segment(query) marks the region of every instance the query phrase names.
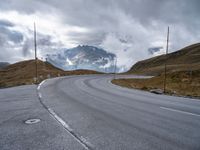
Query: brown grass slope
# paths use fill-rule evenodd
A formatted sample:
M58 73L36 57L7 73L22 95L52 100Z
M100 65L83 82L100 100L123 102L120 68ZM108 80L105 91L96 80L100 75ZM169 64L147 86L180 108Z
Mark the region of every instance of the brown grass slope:
M165 61L167 65L166 86L166 91L168 94L172 94L184 96L200 97L200 43L197 43L184 48L178 51L171 53L167 55L163 55L151 58L146 60L140 61L134 65L133 66L133 67L126 73L131 74L154 75L155 77L148 79L117 79L112 81L112 83L122 86L130 88L133 88L145 90L159 89L163 89L164 75L164 69Z
M200 70L200 43L197 43L184 48L178 51L165 55L163 55L155 57L145 60L137 62L136 64L132 66L132 68L127 72L130 73L141 74L154 75L158 75L162 73L164 69L164 65L166 61L167 67L167 71L170 72L181 71L185 71Z
M183 71L175 72L171 72L167 74L166 85L166 90L167 94L171 94L183 96L187 96L198 97L200 98L200 70L196 70L191 73L192 72ZM118 79L112 80L112 84L113 83L117 85L126 87L130 88L134 88L144 90L149 91L153 89L163 89L163 85L164 76L162 75L147 79Z
M32 84L34 83L35 71L35 60L29 60L25 61L22 61L8 66L2 70L0 70L0 87L8 87L20 85ZM93 74L98 74L99 72L88 70L82 70L68 71L64 71L54 66L47 62L44 62L40 60L37 61L38 69L38 78L39 82L47 78L52 77L62 76L71 75Z

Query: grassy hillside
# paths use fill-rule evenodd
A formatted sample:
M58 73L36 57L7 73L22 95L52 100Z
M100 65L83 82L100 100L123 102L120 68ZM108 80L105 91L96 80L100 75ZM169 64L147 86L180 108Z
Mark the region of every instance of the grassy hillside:
M164 65L166 62L167 66L167 70L168 72L185 71L200 70L200 43L197 43L184 48L178 51L165 55L163 55L155 57L145 60L137 62L137 63L127 72L131 74L133 73L138 74L157 75L161 74L164 70Z
M163 89L164 75L164 66L166 61L167 67L166 93L171 94L186 96L200 97L200 43L198 43L184 48L178 51L171 53L167 55L163 55L151 58L146 60L140 61L134 65L133 66L133 67L126 73L131 74L154 75L155 77L148 79L117 79L112 81L112 83L122 86L130 88L143 89L141 90Z
M169 94L173 94L183 96L187 96L200 97L200 70L195 70L197 71L190 72L182 71L170 73L167 74L166 87L166 92ZM118 79L112 80L112 84L113 83L117 85L130 88L134 88L144 90L149 91L153 89L163 89L163 81L164 77L163 74L159 76L158 76L148 79Z
M21 85L29 84L33 84L34 83L35 71L35 60L27 60L29 61L24 61L13 64L6 67L2 70L0 70L0 87L7 87ZM44 62L40 60L37 61L38 67L38 78L39 82L47 78L52 77L62 76L71 75L93 74L95 74L99 73L99 72L87 70L82 70L68 71L64 71L54 66L47 62Z

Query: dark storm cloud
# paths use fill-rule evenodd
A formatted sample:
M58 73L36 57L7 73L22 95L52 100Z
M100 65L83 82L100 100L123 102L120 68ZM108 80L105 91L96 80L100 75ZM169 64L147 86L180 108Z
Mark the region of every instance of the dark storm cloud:
M156 21L167 24L179 24L184 26L192 31L196 29L200 24L200 18L199 20L200 10L199 8L200 4L200 0L67 0L63 1L49 0L40 0L30 1L22 0L18 1L12 0L8 0L1 2L0 7L5 10L17 10L17 11L29 14L37 11L41 11L53 13L50 11L54 8L55 13L59 13L63 14L64 22L68 24L81 26L96 30L101 31L108 32L112 31L115 32L115 29L119 26L119 22L124 20L122 19L119 13L123 13L131 18L133 18L138 21L145 26L150 30L154 27L152 24L155 20ZM92 36L90 33L88 36Z
M61 1L49 0L47 1L43 1L43 3L48 2L49 6L56 8L63 14L64 22L68 24L82 26L91 29L91 33L84 33L84 35L76 36L71 37L76 40L77 43L85 43L93 45L95 44L99 45L99 41L102 41L106 34L113 33L118 34L122 34L119 36L125 36L134 37L133 41L139 41L140 38L146 38L145 33L140 32L140 35L136 35L132 30L140 30L140 27L134 25L135 21L136 22L145 28L149 32L156 30L161 30L165 35L165 31L168 25L172 26L172 30L176 30L176 28L179 28L179 35L174 32L171 34L177 35L176 37L172 35L172 40L177 45L172 45L172 49L175 50L184 46L187 45L187 39L183 39L187 31L188 36L198 38L196 34L200 32L199 25L200 27L200 10L199 8L200 4L200 0L133 0L101 0L97 1L91 0L71 0ZM132 19L133 26L127 27L127 22L131 22ZM192 44L192 41L188 40L188 44ZM178 40L183 42L177 42L173 40ZM101 36L102 32L104 36ZM146 50L149 48L147 46Z
M70 32L66 35L69 36L72 41L74 41L75 44L80 45L95 45L97 46L101 44L102 40L105 36L105 33L101 32L92 32L85 34L86 33Z
M4 26L0 26L0 37L5 40L5 42L11 41L15 43L20 43L23 39L23 34L19 32L10 30L9 28L5 27L4 28L5 24Z
M52 42L52 37L49 35L44 35L40 33L38 33L37 36L37 47L41 50L39 51L43 51L49 48L50 50L51 48L52 47L58 45L58 43ZM26 39L23 44L22 50L23 56L27 56L31 54L31 50L33 49L34 45L33 43L34 39L32 38L26 38Z
M0 20L0 27L13 27L15 25L9 21L5 20Z
M162 47L151 47L153 48L149 48L148 51L150 54L153 54L160 51L160 50L164 48Z
M14 27L14 24L12 22L5 20L0 20L0 36L2 41L4 41L4 43L8 41L11 41L15 43L20 43L23 39L23 35L19 32L11 30L10 27Z
M38 37L37 42L38 45L47 46L51 46L57 44L53 42L52 41L52 37L49 35L38 34L37 37Z
M7 10L15 10L22 13L27 14L31 14L37 11L51 11L51 7L49 7L48 3L43 3L43 1L41 0L17 0L19 1L13 0L5 0L0 2L0 10L6 11Z
M19 43L23 41L23 34L19 32L15 31L11 31L9 35L10 42L11 41L13 41L15 43Z
M107 22L117 23L117 16L119 11L123 12L128 15L139 20L142 24L150 23L154 20L158 20L163 21L168 23L172 23L177 22L187 24L199 24L199 17L200 11L199 7L200 5L200 1L198 0L152 0L104 0L97 1L93 0L68 0L62 1L48 0L44 0L40 2L46 3L45 2L52 6L52 7L59 8L59 10L65 14L66 20L68 23L77 24L85 26L102 25L102 24L106 25Z
M23 56L26 56L30 54L30 47L34 45L32 44L31 40L27 39L26 39L23 44L22 50Z
M4 37L3 39L0 35L0 46L2 47L4 43Z
M200 1L198 0L139 0L97 0L67 0L63 1L49 0L37 0L33 1L22 0L18 1L12 0L6 0L1 3L0 7L7 10L11 9L12 10L22 11L25 13L32 13L36 11L41 11L39 10L46 11L51 10L51 8L55 8L62 12L66 15L67 20L73 23L85 25L88 24L96 24L99 22L95 22L99 19L105 19L102 21L116 21L106 13L110 12L111 14L109 15L113 16L116 10L122 11L135 18L136 18L142 22L148 22L152 20L164 20L172 22L187 20L192 20L193 23L195 17L197 20L200 12L199 5L200 7Z
M20 32L14 30L11 28L15 26L15 25L9 21L5 20L0 20L0 61L7 61L11 62L19 60L18 55L19 55L18 51L18 47L21 46L22 43L24 38L23 34Z

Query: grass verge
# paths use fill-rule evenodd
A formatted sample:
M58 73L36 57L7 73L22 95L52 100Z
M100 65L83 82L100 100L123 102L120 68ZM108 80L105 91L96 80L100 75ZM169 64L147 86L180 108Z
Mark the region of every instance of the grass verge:
M169 73L167 74L166 87L166 93L171 95L186 96L200 98L200 70L195 70L197 71L188 72L184 71ZM142 90L149 91L153 89L163 89L163 82L164 76L162 75L147 79L116 79L112 80L112 83L117 85L129 88L133 88Z

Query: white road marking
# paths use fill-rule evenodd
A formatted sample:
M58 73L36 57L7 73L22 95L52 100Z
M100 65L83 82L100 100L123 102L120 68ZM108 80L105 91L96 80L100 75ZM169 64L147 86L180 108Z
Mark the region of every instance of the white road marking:
M45 84L43 83L47 80L44 80L38 85L37 90L39 91L42 84Z
M87 147L89 146L91 147L91 145L87 140L82 137L79 138L75 133L74 135L73 129L71 129L67 123L60 117L50 108L48 108L49 113L50 113L55 120L59 122L57 123L60 123L64 128L64 130L65 128L67 132L71 134L69 135L72 135L76 141L80 143L86 150L90 150L91 148Z
M37 90L41 89L40 88L40 85L38 85Z
M60 123L66 128L70 131L72 132L73 131L65 121L61 118L50 108L48 108L49 112L54 116L56 120Z
M47 110L56 121L61 124L68 133L79 143L87 150L90 150L91 148L92 146L93 148L92 144L91 144L84 138L82 136L80 137L74 133L72 128L70 128L70 126L60 117L53 111L54 110L49 107L50 106L45 105L42 99L42 95L39 91L42 84L45 84L43 83L47 80L42 81L38 86L37 89L39 99L41 103Z
M175 109L171 108L163 107L159 107L162 109L169 110L170 111L177 112L189 115L191 115L195 116L200 117L200 114L197 114L185 111Z
M40 92L39 93L38 91L38 96L41 100L42 96Z

